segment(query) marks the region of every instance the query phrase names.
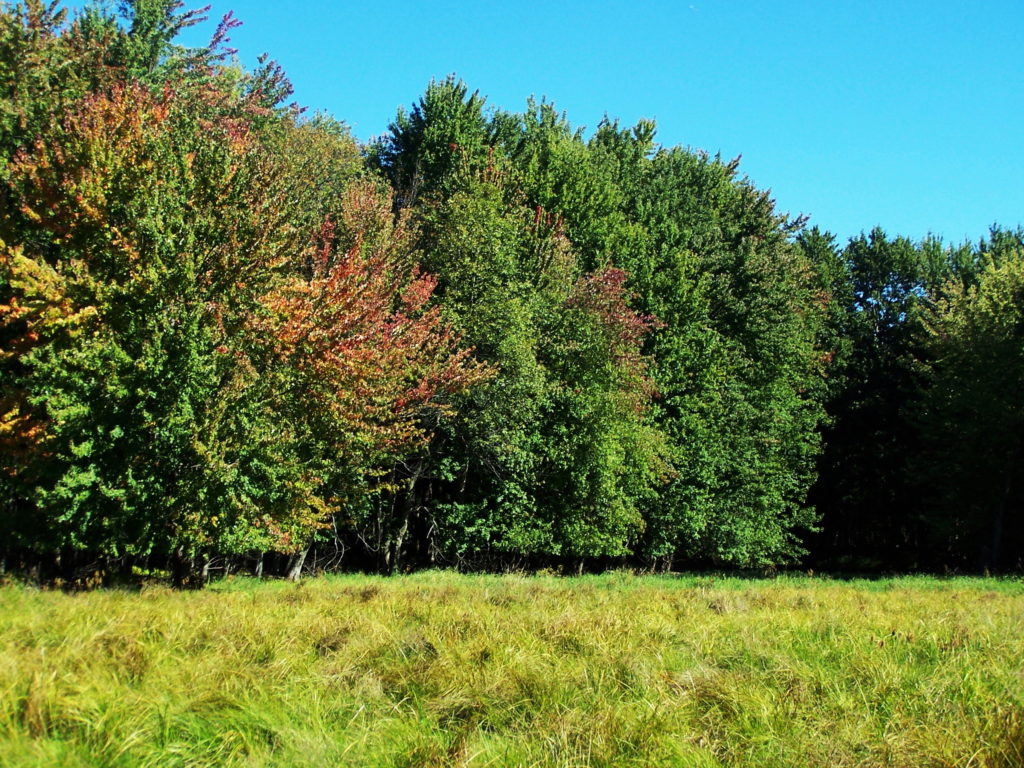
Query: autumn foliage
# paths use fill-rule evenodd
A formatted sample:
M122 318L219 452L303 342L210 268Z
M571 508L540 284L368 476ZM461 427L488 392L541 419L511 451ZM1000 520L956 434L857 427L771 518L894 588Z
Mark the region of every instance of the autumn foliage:
M46 568L73 580L79 571L171 570L178 584L198 584L216 568L290 573L343 566L397 572L421 566L473 568L635 566L777 567L810 556L839 567L1013 567L1022 537L1020 279L1024 232L993 229L989 241L955 247L870 233L839 249L832 237L782 213L730 160L655 142L655 123L603 120L588 134L547 101L529 100L521 113L494 108L454 76L435 82L368 144L355 141L344 122L290 105L290 83L265 56L249 71L237 62L227 39L239 23L228 13L205 46L183 48L175 36L205 18L174 0L128 0L65 12L56 1L0 5L0 567Z
M439 305L429 306L437 280L411 267L410 240L405 221L391 222L390 196L377 193L370 184L355 186L346 198L344 215L355 224L355 242L340 252L335 241L335 227L328 221L322 227L308 278L297 276L284 280L260 300L270 314L257 320L254 329L274 339L274 353L294 374L294 390L306 408L315 408L333 427L340 447L372 452L400 452L425 441L429 434L424 414L433 407L440 414L448 410L444 398L488 379L488 368L470 358L470 349L459 349L459 338L441 318Z
M0 440L6 524L27 546L79 550L115 556L167 553L186 563L205 553L305 547L341 506L375 492L376 478L392 461L425 442L453 395L489 377L432 304L433 278L417 271L407 222L391 217L389 195L367 180L328 200L318 224L291 214L290 205L314 194L318 185L298 184L291 146L302 135L294 110L274 105L273 91L284 87L273 67L240 84L210 54L193 58L176 82L133 70L128 60L112 81L55 106L47 122L6 160L0 271ZM338 175L338 167L306 167L302 178ZM322 152L330 162L351 162L356 152ZM19 33L31 34L42 18L29 13ZM352 140L336 132L320 140L340 147Z

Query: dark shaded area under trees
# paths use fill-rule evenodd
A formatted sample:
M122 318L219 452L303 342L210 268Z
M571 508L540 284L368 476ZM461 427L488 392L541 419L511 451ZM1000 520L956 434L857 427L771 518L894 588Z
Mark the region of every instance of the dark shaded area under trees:
M737 162L656 142L653 122L627 127L606 119L587 137L549 103L530 101L522 114L496 110L454 77L436 83L373 144L360 147L342 123L288 106L289 82L272 61L245 72L226 47L233 19L225 17L204 49L175 46L176 33L202 19L167 0L133 0L113 15L97 5L71 18L56 4L29 2L0 8L0 556L5 569L67 582L166 571L183 587L241 568L296 577L305 569L361 568L392 572L439 564L467 569L643 567L759 568L798 565L847 570L1021 570L1024 533L1021 443L1024 421L1024 231L994 228L980 244L917 243L876 230L846 243L777 211L772 199L740 175Z

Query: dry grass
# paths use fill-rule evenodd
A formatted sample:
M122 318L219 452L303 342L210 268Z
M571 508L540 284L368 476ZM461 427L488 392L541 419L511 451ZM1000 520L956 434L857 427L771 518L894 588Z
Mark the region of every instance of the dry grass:
M0 765L9 766L781 766L871 766L1013 768L1024 766L1024 585L1020 581L907 579L874 583L785 578L769 580L634 577L623 573L573 579L423 574L403 578L331 577L296 585L239 580L199 593L102 591L73 595L8 586L0 590Z

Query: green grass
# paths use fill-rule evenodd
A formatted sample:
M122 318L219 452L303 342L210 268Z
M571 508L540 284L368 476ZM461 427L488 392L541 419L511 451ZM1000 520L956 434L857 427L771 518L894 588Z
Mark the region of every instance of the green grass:
M199 593L176 593L163 588L66 594L11 586L0 589L0 765L7 766L727 766L957 766L1019 768L1024 765L1024 583L989 579L845 581L785 577L761 580L699 577L636 577L620 573L576 579L458 575L434 572L390 579L359 576L326 577L298 585L235 580Z

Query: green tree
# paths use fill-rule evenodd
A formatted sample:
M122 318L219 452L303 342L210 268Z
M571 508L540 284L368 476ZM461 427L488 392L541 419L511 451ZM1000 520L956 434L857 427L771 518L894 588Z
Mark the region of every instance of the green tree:
M18 219L10 223L2 270L11 289L3 310L13 375L4 388L18 400L17 417L41 425L42 435L32 461L13 470L23 496L47 522L46 539L54 546L87 549L116 556L182 548L191 555L203 545L234 549L253 532L254 516L282 517L293 501L277 490L299 481L295 462L282 455L254 363L245 353L246 316L283 255L299 247L295 234L280 226L269 239L264 227L276 223L260 198L272 179L250 139L242 139L234 122L211 123L194 114L185 100L154 96L139 85L115 86L109 95L90 95L12 162L10 189L19 211L35 225L33 235L25 238ZM243 295L236 287L244 280L255 290ZM265 536L245 545L267 544Z
M926 366L926 384L918 414L924 447L913 468L921 478L926 505L923 513L929 544L942 552L947 564L965 565L993 571L1020 567L1019 551L1024 539L1024 468L1024 287L1024 251L996 247L984 249L983 265L971 286L955 280L945 286L944 295L924 313L923 359Z
M342 127L321 120L299 123L294 110L276 106L288 88L279 70L268 64L250 75L220 65L192 71L195 55L163 46L144 61L170 68L181 55L190 74L172 84L142 82L128 56L101 87L56 110L3 168L9 206L0 220L0 437L4 527L12 543L38 550L83 551L112 558L173 554L179 583L191 582L197 557L269 549L299 553L338 510L363 508L381 468L429 438L429 425L445 408L443 400L486 378L430 303L435 280L417 272L406 221L393 219L391 198L358 178L358 152ZM161 40L181 26L162 22L144 34ZM130 6L147 13L174 8L166 4Z
M461 402L458 419L430 449L428 469L417 468L424 514L421 529L433 532L433 554L459 558L538 556L566 558L627 554L643 525L639 503L650 496L665 471L661 438L648 420L646 405L652 395L640 349L648 322L629 308L621 273L600 268L588 273L565 230L565 221L530 197L530 185L538 178L505 152L523 131L523 123L503 113L486 122L482 105L462 84L431 84L412 123L400 114L385 145L406 155L379 155L389 179L402 179L402 168L426 169L420 187L436 193L422 196L413 214L420 225L424 267L439 277L438 291L447 314L481 358L496 365L497 379ZM460 141L442 142L430 138L457 135Z
M790 242L790 233L800 224L776 213L768 195L737 176L737 164L678 148L658 150L653 143L653 124L642 122L629 131L606 122L589 143L623 194L622 212L627 224L614 228L616 262L630 274L637 308L660 318L665 326L650 337L647 347L655 362L652 376L661 395L657 410L660 427L669 435L676 477L649 511L644 551L650 559L670 563L673 558L747 565L781 562L800 554L798 531L812 527L815 515L804 504L818 445L817 428L821 418L821 303L812 267Z
M722 563L758 564L782 561L801 552L794 533L814 520L804 502L813 471L822 393L822 299L809 262L789 241L795 224L775 213L769 197L736 176L736 166L680 149L658 150L649 120L627 131L606 120L588 142L548 102L530 103L524 114L483 113L483 104L450 82L430 85L413 122L399 115L386 148L410 148L404 159L377 153L393 182L408 168L437 168L446 192L422 205L424 259L441 278L439 289L451 317L475 318L464 326L479 353L503 369L495 385L519 370L532 396L510 386L501 390L513 394L494 424L520 425L517 441L501 440L500 460L513 461L517 470L493 473L516 483L500 490L480 481L470 484L482 494L476 502L450 502L461 531L486 531L482 541L493 541L494 519L529 521L540 532L516 545L522 552L573 553L553 532L588 502L573 487L577 479L592 476L588 461L603 462L616 451L599 448L608 435L617 446L651 444L638 475L618 469L602 476L645 477L643 483L604 484L609 503L621 495L632 533L618 538L624 546L591 548L592 555L638 549L652 559L678 555ZM585 370L574 357L583 347L580 337L564 336L564 295L610 268L624 270L629 280L620 290L635 315L658 317L660 329L642 338L654 387L660 394L655 411L598 428L601 395L584 387L558 388ZM537 504L551 492L529 489L529 476L539 471L569 504L549 512ZM572 472L558 468L551 452L565 448L578 458ZM496 499L518 499L514 513L481 513ZM509 359L488 358L499 338ZM459 132L460 142L428 141L426 137L448 137ZM424 175L424 188L439 189L442 182ZM523 239L523 220L531 220L534 236ZM426 159L417 159L415 147L430 145ZM467 461L450 465L466 479ZM474 444L468 462L487 453ZM653 478L675 477L667 488ZM547 243L566 242L553 252Z
M408 113L401 108L389 127L388 133L370 148L371 163L387 177L395 191L397 207L411 207L422 197L449 194L457 190L459 174L467 168L481 169L487 162L485 100L476 92L470 94L465 83L450 76L443 81L431 81L426 91Z
M944 267L945 252L926 243L919 246L902 237L891 238L878 228L852 239L837 259L820 239L809 236L800 242L817 264L831 294L829 313L835 353L831 369L828 409L831 419L825 434L826 447L820 461L820 478L812 496L823 515L819 555L843 566L878 567L884 563L913 568L920 556L920 530L917 524L919 494L908 462L919 448L916 430L909 415L921 386L915 371L917 313L927 300Z

